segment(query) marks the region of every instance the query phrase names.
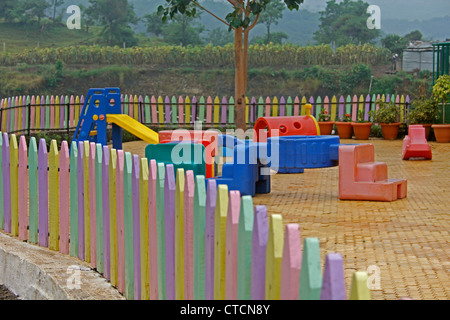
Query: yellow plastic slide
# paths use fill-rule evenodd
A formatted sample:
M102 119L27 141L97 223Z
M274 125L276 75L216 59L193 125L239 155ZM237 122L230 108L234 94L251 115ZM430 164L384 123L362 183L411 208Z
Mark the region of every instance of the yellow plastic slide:
M159 144L159 137L158 133L150 129L134 119L127 115L121 114L107 114L107 122L114 123L144 141L150 144Z

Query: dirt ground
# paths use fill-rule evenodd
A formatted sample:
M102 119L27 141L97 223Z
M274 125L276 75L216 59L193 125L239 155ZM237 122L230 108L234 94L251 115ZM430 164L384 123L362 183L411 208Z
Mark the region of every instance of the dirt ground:
M1 285L0 286L0 300L18 300L18 297L8 290L5 286Z

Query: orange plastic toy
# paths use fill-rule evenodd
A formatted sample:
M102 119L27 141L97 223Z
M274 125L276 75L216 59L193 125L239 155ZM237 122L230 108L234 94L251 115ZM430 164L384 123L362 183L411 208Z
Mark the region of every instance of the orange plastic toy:
M432 159L432 155L431 148L427 141L425 137L425 128L421 125L410 125L408 131L408 135L406 135L403 141L402 152L402 159L407 160L411 158L417 158Z
M386 162L374 162L374 146L371 144L361 144L359 145L343 145L339 146L339 199L344 200L361 200L390 201L405 198L407 193L407 179L388 179L387 168Z
M305 105L306 112L306 116L289 116L267 117L258 118L254 126L254 132L253 142L267 142L267 138L274 136L286 136L309 135L320 135L320 130L316 119L311 114L311 104ZM273 131L278 129L278 134Z

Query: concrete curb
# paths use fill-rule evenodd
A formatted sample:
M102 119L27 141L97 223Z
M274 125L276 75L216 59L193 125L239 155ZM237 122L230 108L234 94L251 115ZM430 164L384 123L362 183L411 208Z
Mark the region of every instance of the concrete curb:
M123 296L104 278L86 263L72 257L27 243L0 232L0 284L4 285L23 300L126 300Z

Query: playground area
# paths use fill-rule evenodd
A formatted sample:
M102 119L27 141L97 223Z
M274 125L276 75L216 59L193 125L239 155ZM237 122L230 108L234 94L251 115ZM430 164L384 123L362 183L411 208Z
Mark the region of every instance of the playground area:
M450 254L448 246L450 239L449 231L450 217L448 213L448 183L450 176L449 144L430 142L433 154L433 160L401 160L402 139L391 141L373 138L367 141L347 140L343 139L340 143L372 143L375 148L375 160L387 163L389 169L388 173L390 178L406 178L408 182L408 194L406 198L390 202L338 200L339 168L335 167L316 169L305 169L304 173L296 174L277 174L272 177L271 193L265 194L257 194L254 198L254 205L266 205L269 214L282 214L283 224L299 223L302 237L317 237L320 241L322 268L327 253L338 252L343 255L346 285L349 291L353 272L370 270L369 265L378 267L380 279L379 290L371 290L372 300L393 300L408 296L415 300L446 300L450 298ZM141 141L123 143L124 150L143 157L146 143Z

